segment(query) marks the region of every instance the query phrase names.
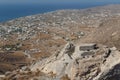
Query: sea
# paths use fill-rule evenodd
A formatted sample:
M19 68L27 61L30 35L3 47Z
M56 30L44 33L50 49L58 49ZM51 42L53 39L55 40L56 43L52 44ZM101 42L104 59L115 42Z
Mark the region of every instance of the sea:
M106 5L113 4L119 4L120 2L119 3L115 2L117 3L100 2L102 3L96 2L91 3L93 2L89 3L80 3L62 4L56 3L58 4L33 4L35 5L31 4L0 4L0 22L4 22L17 18L31 15L40 14L48 12L57 10L70 9L80 9L89 8L93 7Z

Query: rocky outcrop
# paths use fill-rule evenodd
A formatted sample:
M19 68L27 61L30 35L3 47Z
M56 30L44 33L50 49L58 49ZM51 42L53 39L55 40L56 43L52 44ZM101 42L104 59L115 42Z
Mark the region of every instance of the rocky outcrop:
M120 72L120 61L119 56L120 58L120 52L118 51L112 51L109 56L110 57L106 58L106 60L101 66L101 70L100 74L93 80L120 80L120 76L119 78Z
M69 43L68 43L65 47L61 52L61 53L55 55L57 56L53 56L49 58L48 57L48 61L47 59L44 65L41 65L41 67L37 65L40 63L36 63L33 67L32 65L32 70L34 70L38 68L43 72L48 74L52 74L50 73L57 75L55 76L60 76L61 77L66 74L70 73L71 73L69 69L71 69L69 68L75 64L73 59L72 58L72 53L74 53L75 46L73 45L75 44ZM68 74L70 75L72 74Z
M119 71L119 67L118 67L120 62L119 58L120 54L120 52L115 49L111 48L108 48L103 45L97 45L100 46L96 49L93 49L94 54L89 55L86 56L88 57L82 57L81 53L82 54L86 54L85 51L82 51L79 49L80 45L75 45L72 43L68 43L58 55L57 53L57 56L54 55L47 59L44 63L40 65L41 61L36 63L34 66L31 66L32 71L36 70L34 69L39 69L44 73L48 74L49 75L53 75L57 78L59 79L65 75L66 75L72 80L110 80L109 78L113 79L116 75L120 75L114 71ZM88 51L88 55L89 54L90 51Z

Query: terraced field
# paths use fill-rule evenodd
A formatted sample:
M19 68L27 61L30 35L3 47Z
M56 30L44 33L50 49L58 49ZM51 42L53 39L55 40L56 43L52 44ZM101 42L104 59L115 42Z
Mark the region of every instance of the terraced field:
M0 52L0 74L2 74L6 72L7 71L11 71L21 67L22 66L28 65L30 63L30 59L29 59L21 52Z

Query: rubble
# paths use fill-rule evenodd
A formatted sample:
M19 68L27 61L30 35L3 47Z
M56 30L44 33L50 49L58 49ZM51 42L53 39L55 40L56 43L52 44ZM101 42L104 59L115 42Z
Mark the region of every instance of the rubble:
M90 43L92 44L81 44L79 49L82 51L88 51L97 49L97 45L94 43Z

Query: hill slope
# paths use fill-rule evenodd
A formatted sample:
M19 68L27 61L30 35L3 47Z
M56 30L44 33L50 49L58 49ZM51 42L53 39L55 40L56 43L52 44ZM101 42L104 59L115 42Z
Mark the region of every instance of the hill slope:
M27 78L31 76L38 77L41 75L34 75L41 72L42 72L42 77L45 78L49 79L49 74L49 73L53 73L51 78L53 79L53 75L57 74L57 78L63 77L72 79L73 78L70 73L69 75L69 70L65 69L64 65L66 64L66 67L68 67L68 69L75 67L75 72L73 73L77 75L78 76L74 78L85 80L91 80L95 79L100 80L108 75L113 70L118 66L119 66L119 60L114 64L114 61L118 59L120 46L119 42L120 36L120 26L119 28L120 22L120 5L107 5L109 6L104 6L93 8L78 10L62 10L41 14L23 17L6 22L0 24L0 51L3 53L0 53L1 57L0 62L1 62L0 67L0 73L2 74L8 71L12 71L13 70L13 66L17 69L23 68L25 65L29 67L28 72L24 71L24 69L20 73L19 77L16 78L16 76L19 72L19 70L11 72L10 74L14 74L14 78L18 79L22 73L22 78L24 77L26 80L25 74ZM76 47L77 45L77 49L79 44L87 44L85 43L91 44L96 43L100 45L98 50L94 50L96 54L91 57L90 59L84 58L79 57L79 51L74 51L72 55L74 58L63 52L65 48L65 44L69 42L73 42ZM111 54L106 58L105 59L103 54L107 54L104 49L111 49L112 46ZM76 74L76 69L77 67L81 69L83 69L83 71L79 72L79 75ZM85 54L91 54L92 52L87 51L89 52L85 52ZM59 73L58 74L56 70L54 69L59 69ZM50 63L46 63L46 59L47 60L51 62ZM108 80L109 78L108 76L107 78L102 80ZM77 64L77 66L73 66L72 64ZM110 66L108 70L106 65ZM111 60L112 64L109 65L109 63ZM6 77L11 78L8 74ZM15 65L15 63L21 64L19 65ZM110 47L108 48L104 48L105 46ZM34 69L38 70L36 73ZM111 79L115 77L116 76L112 76ZM57 64L56 65L55 67L53 63ZM81 65L78 66L77 62ZM59 56L60 53L63 56ZM115 57L112 57L113 53ZM65 75L61 75L62 72ZM80 52L81 55L85 55L83 54ZM78 58L77 58L74 56L78 56ZM58 56L56 59L55 56ZM45 61L45 62L41 62L41 61ZM80 61L76 62L76 60ZM45 70L48 69L48 71ZM71 49L70 52L71 54ZM62 62L60 61L63 60ZM67 59L67 64L66 62ZM16 74L13 73L15 72ZM30 72L30 76L29 75Z

